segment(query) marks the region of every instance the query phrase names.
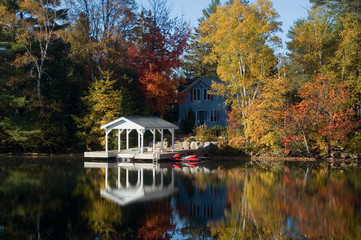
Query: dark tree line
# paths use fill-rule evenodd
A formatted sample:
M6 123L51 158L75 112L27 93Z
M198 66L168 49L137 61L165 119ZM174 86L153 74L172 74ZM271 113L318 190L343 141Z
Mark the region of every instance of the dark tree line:
M133 0L102 1L72 0L63 2L48 0L27 0L21 1L5 0L0 3L0 152L32 151L49 152L67 152L81 150L86 146L91 149L97 148L101 142L99 128L104 122L123 115L164 115L168 105L175 100L175 91L178 84L174 72L181 64L180 56L186 48L189 31L188 25L181 19L170 19L167 1L149 1L149 9L138 7ZM153 81L147 80L147 73L159 77ZM156 93L166 88L167 96Z

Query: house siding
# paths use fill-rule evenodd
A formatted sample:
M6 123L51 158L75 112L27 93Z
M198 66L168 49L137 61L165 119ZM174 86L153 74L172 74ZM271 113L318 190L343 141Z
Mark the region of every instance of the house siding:
M224 103L224 99L220 96L215 95L205 96L206 91L203 89L210 89L212 79L201 78L196 80L195 85L191 86L193 87L189 89L188 88L185 96L183 100L179 105L179 122L186 119L187 111L192 110L194 111L196 122L195 120L195 125L198 126L204 124L208 127L221 126L226 126L226 119L227 117L226 112L226 108ZM194 89L199 89L199 91L194 91ZM211 114L213 110L213 114Z

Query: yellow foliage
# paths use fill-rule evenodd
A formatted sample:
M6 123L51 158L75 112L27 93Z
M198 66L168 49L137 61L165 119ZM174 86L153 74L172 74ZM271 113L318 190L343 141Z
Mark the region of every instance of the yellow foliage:
M361 76L358 72L361 65L361 43L359 40L361 37L361 24L358 19L354 18L350 15L348 15L344 18L340 18L344 28L340 33L341 41L338 49L336 53L335 62L335 66L340 67L341 76L341 80L345 81L350 92L353 104L360 104L359 96L361 95Z
M263 145L268 146L272 146L281 139L281 133L277 125L281 114L285 107L285 97L288 87L288 80L284 78L276 78L267 78L267 80L259 89L259 93L253 103L253 104L245 108L245 111L248 117L244 121L246 124L246 137L249 138L251 143L257 146Z
M312 8L308 15L307 20L299 20L292 31L293 39L288 45L289 49L293 51L294 60L302 65L304 70L309 74L319 73L330 63L330 59L328 59L334 55L334 46L336 46L334 42L336 36L330 23L333 21L330 14L327 13L325 8Z
M111 74L107 72L103 73L104 78L100 80L95 81L91 86L89 90L89 94L82 99L87 109L87 113L82 117L77 118L77 117L74 118L77 123L79 128L82 129L78 133L79 136L85 140L87 144L95 144L99 143L103 146L105 146L104 130L100 129L100 126L105 124L119 117L122 98L121 91L114 88L115 86L116 80L110 80Z
M246 117L243 107L251 104L257 92L258 86L269 72L271 67L275 65L277 61L269 44L277 44L279 41L275 34L279 29L280 23L274 20L279 16L272 7L272 2L266 0L258 0L257 3L248 5L238 1L222 6L218 6L217 11L201 23L200 28L202 35L200 42L205 43L209 43L212 47L210 55L204 59L206 62L217 63L217 73L224 84L213 84L212 86L217 94L225 96L226 104L231 104L233 109L235 109L244 117Z

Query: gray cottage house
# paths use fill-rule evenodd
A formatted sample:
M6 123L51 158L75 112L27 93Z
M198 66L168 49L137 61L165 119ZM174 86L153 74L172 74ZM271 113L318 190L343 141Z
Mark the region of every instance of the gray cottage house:
M218 79L212 78L203 78L203 77L196 80L180 93L183 99L179 104L179 115L178 119L180 127L188 118L190 114L194 114L195 126L203 125L204 123L207 127L222 126L226 126L226 108L224 100L221 96L209 94L210 89L213 81L216 82L222 82Z

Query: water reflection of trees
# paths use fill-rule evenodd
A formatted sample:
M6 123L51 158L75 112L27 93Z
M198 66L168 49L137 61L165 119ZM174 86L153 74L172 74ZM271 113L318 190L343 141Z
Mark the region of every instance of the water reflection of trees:
M171 212L172 210L169 203L167 199L164 198L159 201L153 202L149 204L144 213L140 217L139 222L138 237L145 240L150 239L170 239L171 235L167 231L174 229L175 225L171 221Z
M227 188L227 204L232 207L226 213L226 219L210 223L212 234L220 239L284 239L305 237L309 239L357 239L361 237L360 189L356 171L343 172L339 171L330 171L326 168L309 171L291 170L288 174L288 167L285 171L267 171L236 169L223 171Z
M101 197L99 191L105 186L104 169L86 169L58 164L29 164L9 168L2 166L0 170L0 239L96 239L143 239L186 238L197 239L212 237L220 239L296 239L304 237L308 239L361 239L361 192L360 169L332 170L326 166L306 170L299 167L277 167L270 171L253 168L235 167L218 171L211 174L198 173L185 175L179 173L176 181L180 190L177 196L122 207ZM211 213L203 206L212 206L212 214L200 216L191 211L197 205L203 213ZM116 175L117 168L111 170L109 184L115 184L117 180ZM170 174L165 174L165 182L171 182ZM150 173L144 177L151 179L153 175ZM137 182L135 176L131 183Z
M104 169L95 170L87 169L86 174L78 176L78 184L74 192L73 191L73 196L78 196L83 198L83 204L81 214L82 217L87 220L88 224L92 230L91 237L98 236L104 239L111 239L119 235L126 235L129 233L127 231L123 232L122 226L123 220L122 208L118 205L112 202L107 201L106 199L100 198L99 193L99 189L103 188L105 183L104 177L105 171Z
M8 164L7 160L2 160L2 168L0 168L0 226L3 226L3 233L0 232L0 239L43 239L50 238L55 239L68 238L74 235L78 221L76 220L79 213L77 206L67 205L70 201L71 192L76 181L73 177L73 172L64 171L63 165L61 165L55 170L48 160L38 160L38 164L31 164L30 158L27 164L17 165ZM69 186L69 188L58 186ZM67 208L67 212L62 210ZM17 162L14 158L13 162Z

